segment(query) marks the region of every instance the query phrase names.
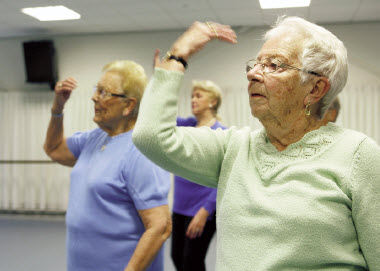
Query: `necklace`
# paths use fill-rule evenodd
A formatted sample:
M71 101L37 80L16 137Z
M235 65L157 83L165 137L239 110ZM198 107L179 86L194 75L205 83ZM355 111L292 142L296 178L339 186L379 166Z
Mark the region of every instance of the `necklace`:
M210 125L214 123L216 120L216 118L214 117L206 123L201 126L209 126L210 128ZM199 126L201 125L196 125Z
M113 138L114 137L107 137L105 141L100 149L100 151L104 151L105 150L107 146Z

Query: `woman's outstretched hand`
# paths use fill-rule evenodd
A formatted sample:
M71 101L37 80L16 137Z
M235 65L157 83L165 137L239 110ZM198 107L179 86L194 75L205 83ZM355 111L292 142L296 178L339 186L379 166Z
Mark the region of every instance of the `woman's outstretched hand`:
M217 23L213 22L194 22L174 43L170 49L170 53L175 56L183 59L187 62L191 56L199 51L209 42L214 39L216 39L227 42L232 43L237 43L237 38L235 33L230 26ZM166 69L185 70L182 64L175 61L160 61L159 56L159 50L155 50L154 66Z

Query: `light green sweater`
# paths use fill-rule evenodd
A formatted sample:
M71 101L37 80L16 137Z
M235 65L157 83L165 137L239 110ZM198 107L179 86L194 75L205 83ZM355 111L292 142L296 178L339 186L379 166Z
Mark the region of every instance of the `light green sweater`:
M331 124L306 134L300 141L289 146L286 150L279 152L268 140L264 130L252 131L248 128L241 129L213 130L206 128L176 127L177 103L182 73L156 69L144 95L133 137L134 143L147 157L165 169L194 182L204 185L218 188L217 205L217 249L216 270L225 271L268 270L380 270L380 148L374 141L360 133Z

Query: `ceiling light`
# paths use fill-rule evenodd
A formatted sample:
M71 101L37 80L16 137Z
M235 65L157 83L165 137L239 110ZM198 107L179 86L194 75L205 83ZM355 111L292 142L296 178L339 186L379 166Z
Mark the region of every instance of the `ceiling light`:
M21 11L26 14L36 18L41 21L46 21L67 20L80 19L81 15L72 10L67 8L64 6L48 6L46 7L45 7L23 8Z
M261 8L264 9L286 8L301 7L305 7L310 6L310 1L312 0L259 0Z

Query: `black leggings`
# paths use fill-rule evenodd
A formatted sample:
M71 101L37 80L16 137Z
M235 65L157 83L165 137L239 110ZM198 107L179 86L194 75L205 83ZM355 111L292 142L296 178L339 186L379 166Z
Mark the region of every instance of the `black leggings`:
M186 216L175 213L173 213L173 229L172 233L171 256L177 271L204 271L206 270L204 261L209 245L214 234L216 230L216 226L215 213L212 220L207 220L201 236L193 239L187 238L186 233L187 229L193 217Z

